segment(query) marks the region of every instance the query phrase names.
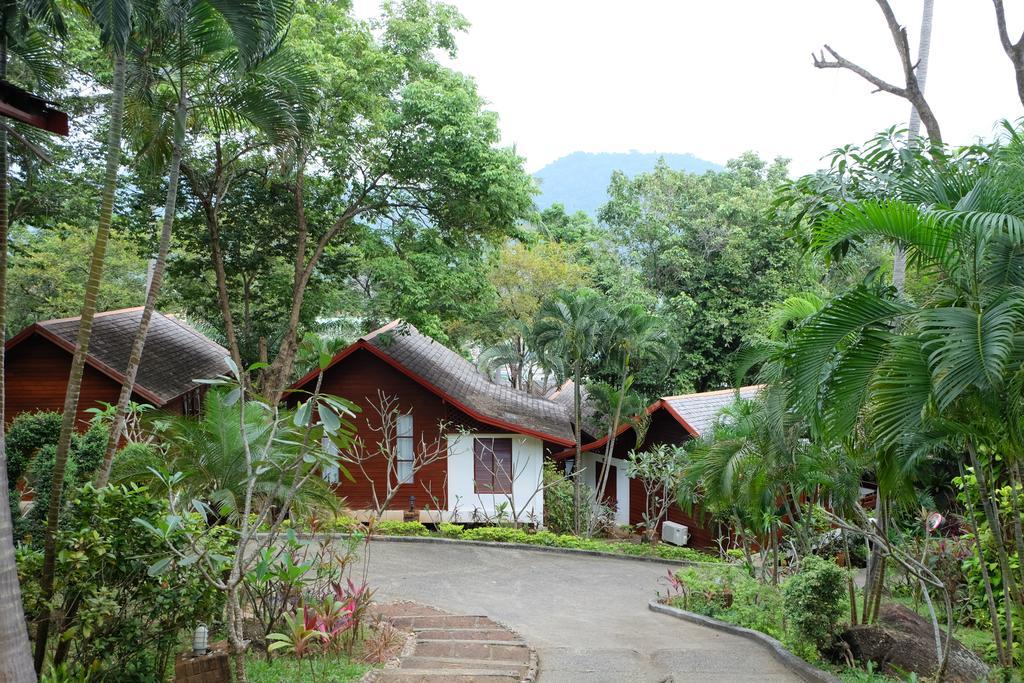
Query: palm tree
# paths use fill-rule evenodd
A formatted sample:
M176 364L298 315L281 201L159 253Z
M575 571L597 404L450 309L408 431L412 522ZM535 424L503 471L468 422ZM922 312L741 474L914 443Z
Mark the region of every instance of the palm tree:
M171 149L166 172L167 182L160 237L144 306L132 345L103 463L97 473L96 486L106 485L128 413L148 330L164 276L174 220L188 117L192 113L193 125L211 127L223 132L242 126L255 128L274 141L298 134L302 125L294 92L308 91L308 80L301 64L290 55L281 54L279 42L273 43L244 74L238 75L240 50L226 22L204 1L189 6L187 16L170 11L160 31L168 44L157 46L168 63L153 68L146 64L138 65L137 70L149 69L158 80L134 96L129 119L135 125L140 155L147 157L158 167L164 159L167 146Z
M212 390L206 394L201 419L165 413L154 418L152 424L166 448L162 450L132 448L116 459L111 479L114 484L142 483L159 494L169 495L172 490L178 495L201 501L222 521L237 525L247 486L243 439L247 439L251 447L265 441L272 426L265 419L265 415L256 410L246 411L247 425L244 437L239 427L241 407L222 391ZM309 479L298 491L291 507L299 515L314 514L319 511L335 511L340 501L331 486L317 476ZM258 507L265 501L284 500L294 483L290 478L280 479L276 468L268 467L256 477L254 504ZM287 449L282 449L278 456L287 456ZM173 487L168 486L173 474Z
M6 330L6 281L7 277L9 216L8 209L8 125L0 122L0 680L11 681L33 680L35 676L22 604L13 544L11 508L7 475L5 426L2 417L5 413L4 370L4 353ZM48 30L58 35L64 32L62 17L55 3L49 0L21 2L6 0L0 6L0 80L8 80L9 53L19 58L38 82L52 76L52 54L49 48L50 41L41 31Z
M923 7L916 74L919 88L923 96L925 91L929 60L934 8L934 0L923 0ZM894 250L893 273L893 283L899 293L903 291L905 279L906 255L901 246L897 245ZM917 107L911 104L911 111L908 126L908 144L915 145L920 132L921 120Z
M1002 582L1005 622L993 619L995 632L1004 627L1004 666L1013 661L1014 617L1024 604L1024 574L1010 564L1011 546L1024 557L1018 496L1011 495L1010 529L1005 529L995 489L1005 482L1015 493L1023 490L1020 467L1024 452L1024 199L1024 137L1007 125L1008 139L982 153L973 148L947 158L940 164L924 165L906 179L903 195L916 200L871 200L848 204L815 228L814 247L825 252L841 242L881 239L904 247L910 263L926 274L934 284L922 304L900 299L893 288L869 280L835 297L794 332L785 353L794 405L808 419L817 437L842 440L859 431L877 450L879 484L890 486L937 447L961 454L975 475Z
M633 379L633 372L638 363L652 363L664 369L666 373L671 362L671 353L659 318L650 314L640 305L628 304L618 310L609 318L606 332L602 335L605 340L603 349L610 369L616 373L618 380L611 409L609 427L602 468L595 491L604 492L610 471L611 460L623 416L623 410Z
M575 490L574 501L575 506L574 525L576 534L580 533L582 526L581 514L582 480L580 476L582 440L581 431L581 387L585 375L593 369L597 354L601 327L607 316L601 295L590 289L584 288L573 291L560 291L540 306L533 329L542 360L547 366L571 373L574 386L574 420L575 442L574 479Z
M98 224L88 274L73 358L68 381L53 473L53 485L58 493L50 498L44 544L44 557L40 583L44 599L49 600L53 593L57 529L61 504L61 496L72 432L75 427L80 391L96 308L113 213L113 205L121 153L128 54L133 39L144 44L155 23L157 6L123 0L83 0L83 8L100 30L100 42L110 54L113 70L104 177ZM211 3L222 15L245 48L242 59L245 64L263 52L277 37L277 33L267 31L268 26L275 26L282 9L278 4L258 1L226 3L218 0ZM44 614L37 628L34 663L37 673L43 668L49 636L50 615Z

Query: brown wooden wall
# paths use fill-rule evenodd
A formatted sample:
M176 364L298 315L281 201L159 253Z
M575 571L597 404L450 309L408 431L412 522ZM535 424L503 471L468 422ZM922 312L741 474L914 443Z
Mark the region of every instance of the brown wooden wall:
M62 412L72 360L70 353L38 335L32 335L7 352L5 358L6 400L5 425L20 413L40 410ZM78 409L79 428L84 430L91 415L85 411L98 406L101 401L113 403L117 401L121 384L91 367L85 366Z
M690 537L689 545L698 548L709 548L716 547L715 540L717 536L714 523L697 509L691 516L687 514L674 502L668 511L667 520L688 526ZM654 413L643 445L647 447L663 443L680 445L693 438L665 409L659 409ZM642 523L643 515L646 510L646 496L642 483L636 480L629 480L629 499L630 503L629 524L636 525ZM635 433L629 429L616 442L615 457L626 459L630 450L635 446Z
M475 431L483 426L418 383L366 350L358 349L326 371L321 391L345 398L359 405L362 410L353 422L359 436L369 450L375 450L380 434L371 428L380 426L380 417L370 403L379 404L378 391L390 396L399 397L399 410L413 414L414 445L418 450L423 441L430 447L440 440L443 447L447 447L445 432L440 429L442 422L449 425L447 432L465 428ZM443 457L417 472L413 483L400 485L397 494L389 506L393 509L408 509L410 496L415 496L416 509L439 506L447 508L447 458ZM374 507L370 482L353 464L347 468L356 480L354 484L341 476L337 490L350 509L368 509ZM385 489L386 460L378 456L365 466L371 478L377 485L378 496L383 498ZM431 496L437 497L438 503L431 502Z
M34 334L7 351L5 356L6 404L5 425L23 412L44 411L62 412L73 355L43 337ZM86 410L100 406L100 402L115 403L119 398L121 383L87 364L83 374L82 386L77 413L79 430L85 431L92 416ZM182 398L178 397L163 406L156 406L163 410L175 413L182 413ZM139 395L133 395L133 400L143 403L152 403Z

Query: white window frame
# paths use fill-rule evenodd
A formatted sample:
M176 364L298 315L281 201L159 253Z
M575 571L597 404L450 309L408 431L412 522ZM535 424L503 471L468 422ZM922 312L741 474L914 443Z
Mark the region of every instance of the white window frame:
M413 417L410 413L397 416L396 423L395 465L397 484L413 484L414 472L414 428Z
M321 478L326 482L330 484L335 484L339 483L340 467L336 460L333 466L321 467ZM339 451L336 445L327 435L324 435L321 442L324 452L332 456L337 456Z

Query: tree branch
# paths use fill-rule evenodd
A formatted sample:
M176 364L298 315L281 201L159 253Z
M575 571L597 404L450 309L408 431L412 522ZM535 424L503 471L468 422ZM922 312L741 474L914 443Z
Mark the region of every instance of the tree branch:
M905 84L901 87L885 81L859 65L843 57L827 44L818 55L812 54L813 63L816 68L836 68L851 71L876 87L875 92L884 91L908 100L917 112L933 145L941 148L942 138L938 123L921 89L916 73L917 65L913 63L910 52L906 29L899 24L887 0L875 0L884 17L894 45L899 56L904 76ZM832 56L830 60L825 57L825 52ZM999 4L1000 0L993 0Z
M822 69L831 68L846 69L856 74L876 87L875 92L884 91L905 98L909 95L905 89L894 85L876 76L864 68L848 60L840 55L832 48L826 44L823 51L818 55L812 54L813 63L816 68ZM832 56L832 60L826 59L824 55L825 50Z

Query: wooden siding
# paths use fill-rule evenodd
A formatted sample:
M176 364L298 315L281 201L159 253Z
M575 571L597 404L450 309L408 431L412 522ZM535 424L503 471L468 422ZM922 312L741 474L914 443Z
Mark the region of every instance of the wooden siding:
M6 352L5 359L6 403L5 424L9 424L16 416L24 412L41 411L62 412L73 355L42 337L34 334ZM86 411L90 408L99 407L101 402L114 403L118 400L121 384L93 367L87 365L84 370L80 397L77 411L78 429L85 430L92 415ZM181 413L181 398L173 400L162 409ZM139 396L132 396L135 401L148 402Z
M714 523L699 511L695 510L693 515L686 514L678 505L673 503L667 516L667 520L688 526L690 535L689 546L700 548L711 548L716 546L715 541L717 534ZM693 437L664 408L654 412L643 446L648 447L663 443L681 445ZM646 496L642 483L636 480L629 479L629 523L635 526L643 522L643 515L646 510ZM614 457L627 459L629 451L635 447L635 433L631 429L619 436L616 442Z
M467 427L472 428L474 421L419 384L367 351L360 349L327 370L320 391L344 397L360 406L361 411L353 421L358 437L362 439L367 449L375 450L380 435L372 429L380 426L380 417L371 404L380 404L379 393L398 398L398 410L412 414L414 442L418 450L423 442L429 447L440 442L441 447L447 447L446 434ZM389 509L408 509L411 496L415 496L415 509L434 508L436 504L445 510L447 505L447 460L446 456L417 471L413 483L399 485L397 494L390 504ZM357 467L349 464L348 469L355 483L342 476L336 490L350 509L369 509L373 507L373 496L370 482ZM383 497L387 463L383 457L378 457L365 464L369 477L377 483L378 496ZM441 425L449 425L442 432Z

